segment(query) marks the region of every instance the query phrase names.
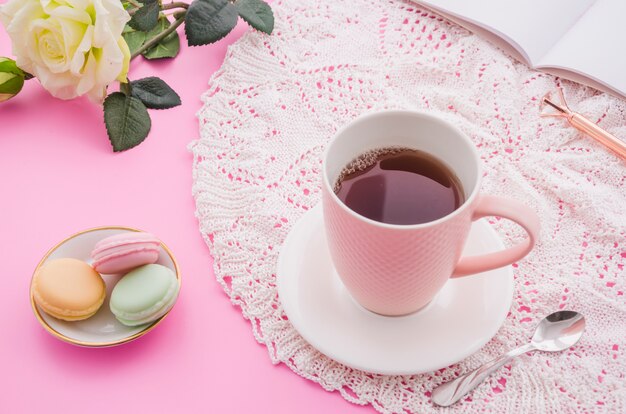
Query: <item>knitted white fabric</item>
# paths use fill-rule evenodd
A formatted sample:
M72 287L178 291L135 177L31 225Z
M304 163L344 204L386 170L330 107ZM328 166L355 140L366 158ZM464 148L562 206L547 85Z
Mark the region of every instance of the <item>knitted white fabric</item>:
M529 340L540 318L560 308L581 311L587 319L587 331L578 345L564 352L553 354L535 352L505 367L450 410L462 412L525 413L626 412L626 270L626 167L614 154L560 120L539 118L539 99L562 84L570 105L617 136L626 137L626 102L594 90L528 69L479 37L413 4L387 0L291 0L273 2L277 25L271 36L251 31L229 49L222 67L213 77L199 114L201 138L191 144L195 197L200 228L213 255L216 279L250 322L256 339L267 346L272 363L286 363L293 371L358 404L369 404L382 413L447 412L433 407L429 398L433 387ZM413 108L440 115L466 132L478 147L484 166L483 192L522 200L540 213L543 228L540 241L532 254L515 265L515 291L513 305L500 331L484 348L462 362L429 374L397 377L373 375L348 368L319 353L300 337L282 311L275 284L275 267L280 247L293 224L319 201L321 153L336 129L362 113L387 108ZM493 219L491 223L506 242L518 240L524 233L509 221Z

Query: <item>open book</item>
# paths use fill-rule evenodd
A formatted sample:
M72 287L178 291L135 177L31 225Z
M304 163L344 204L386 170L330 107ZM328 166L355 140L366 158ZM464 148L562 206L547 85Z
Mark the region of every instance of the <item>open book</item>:
M458 0L411 0L433 10L495 44L517 59L536 69L571 80L626 98L626 0L481 0L466 1Z

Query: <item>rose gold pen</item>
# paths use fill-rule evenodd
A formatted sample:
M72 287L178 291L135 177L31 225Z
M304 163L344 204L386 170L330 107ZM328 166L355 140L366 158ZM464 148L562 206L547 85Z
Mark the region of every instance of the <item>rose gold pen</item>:
M562 117L566 118L570 125L582 132L590 136L613 151L624 160L626 160L626 144L608 132L578 113L571 111L566 103L562 90L559 87L559 93L561 101L560 105L553 103L550 99L550 93L543 97L542 104L548 105L556 110L556 113L542 113L541 117Z

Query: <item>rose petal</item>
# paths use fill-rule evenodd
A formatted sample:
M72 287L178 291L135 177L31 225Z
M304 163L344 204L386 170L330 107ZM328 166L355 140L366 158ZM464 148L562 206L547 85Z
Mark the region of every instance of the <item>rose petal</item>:
M84 10L80 10L72 8L65 6L59 6L49 12L50 16L52 17L64 19L87 25L91 25L92 21L88 13Z
M86 53L90 50L92 46L93 30L93 26L89 26L85 32L83 37L81 41L77 47L74 55L71 62L70 70L73 74L78 75L82 69L85 63L86 57Z

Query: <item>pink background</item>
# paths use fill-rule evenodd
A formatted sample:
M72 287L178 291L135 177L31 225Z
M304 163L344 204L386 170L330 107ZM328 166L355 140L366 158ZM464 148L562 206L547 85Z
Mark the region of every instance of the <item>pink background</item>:
M199 135L195 114L201 104L199 97L213 72L220 66L227 47L247 29L242 23L235 32L215 45L190 49L184 47L177 59L158 63L134 60L131 80L150 75L162 76L180 95L184 105L167 111L152 111L152 133L142 145L125 153L113 154L105 132L101 109L85 100L59 101L50 96L32 79L18 97L0 105L0 253L4 285L0 292L0 413L62 412L75 414L88 408L91 413L144 412L189 412L356 413L373 412L373 408L358 407L291 372L285 365L272 366L265 348L254 340L250 327L214 280L211 256L198 230L191 193L191 156L185 147ZM109 349L84 349L61 342L42 329L33 315L29 303L29 287L32 271L45 252L60 240L79 230L104 225L124 225L147 230L159 236L174 251L182 270L183 286L179 300L169 317L155 331L132 343ZM0 56L12 56L10 43L4 30L0 28Z

